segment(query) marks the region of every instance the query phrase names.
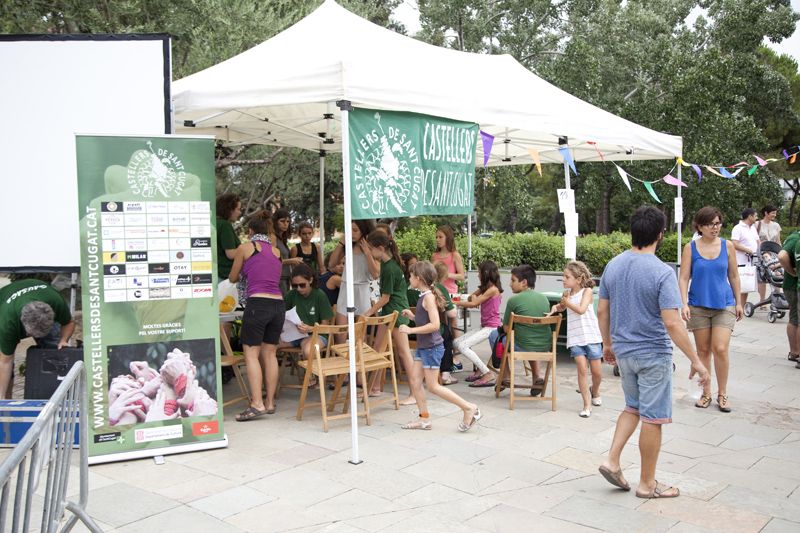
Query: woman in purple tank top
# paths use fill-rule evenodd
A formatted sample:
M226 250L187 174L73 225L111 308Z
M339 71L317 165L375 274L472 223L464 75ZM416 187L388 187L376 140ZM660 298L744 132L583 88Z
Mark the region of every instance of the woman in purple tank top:
M247 304L244 311L242 331L240 335L247 364L247 375L251 398L249 407L235 417L237 421L248 421L276 411L274 402L279 370L276 355L276 351L284 321L285 308L280 287L282 263L279 250L271 243L268 236L270 232L268 220L261 217L252 217L248 225L250 241L237 248L229 279L233 284L238 281L240 273L247 279ZM262 384L262 375L266 382L267 390L266 406L261 396Z
M418 374L423 370L426 390L459 407L463 412L463 419L458 425L459 432L467 432L482 416L478 406L463 399L452 390L439 384L439 370L444 351L443 339L440 333L440 318L443 314L445 303L443 296L433 285L437 278L436 270L430 262L423 261L413 264L410 268L410 286L420 291L420 297L414 314L408 308L402 312L406 317L415 319L415 328L404 325L399 326L399 333L404 334L416 334L417 346L413 363ZM402 429L412 429L431 430L431 424L424 393L417 397L417 405L419 409L419 419L403 425Z

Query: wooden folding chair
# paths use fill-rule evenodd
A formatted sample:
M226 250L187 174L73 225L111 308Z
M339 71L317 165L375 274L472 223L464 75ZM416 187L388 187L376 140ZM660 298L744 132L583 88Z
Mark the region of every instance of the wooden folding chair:
M250 396L246 380L242 374L241 367L247 365L241 352L233 352L231 345L223 326L223 322L220 322L220 340L224 354L220 358L220 367L232 367L236 381L241 395L223 402L223 407L237 403L244 400L250 401Z
M298 368L298 361L304 357L300 347L278 347L276 353L276 357L278 361L279 368L278 381L276 389L276 398L283 387L290 389L298 389L302 388L302 381L298 375L298 384L283 384L283 380L284 368L289 368L289 375L295 375Z
M560 314L555 316L536 318L512 313L508 327L509 332L507 338L504 360L501 365L501 370L495 385L496 398L504 388L503 384L508 370L510 397L509 408L513 410L515 399L520 400L532 401L551 400L551 410L556 411L557 385L556 373L557 343L559 331L562 318ZM521 361L524 366L526 362L531 363L535 361L548 363L547 369L545 374L543 388L540 396L515 396L515 388L528 388L527 386L515 384L515 361ZM547 352L539 352L519 351L515 349L515 325L538 326L542 327L547 326L552 329L551 351ZM550 396L544 396L547 389L548 379L552 380L552 391Z
M378 317L358 317L359 321L364 324L360 339L358 331L356 337L356 345L357 357L364 362L365 371L368 375L372 374L368 382L362 379L362 388L365 392L364 397L368 396L377 379L385 380L385 371L389 368L392 382L392 397L377 399L373 398L369 400L372 407L389 402L394 402L395 410L399 409L398 385L394 355L392 336L398 314L396 310L390 315ZM332 349L334 354L340 357L349 358L349 346L345 344L336 344ZM381 327L386 327L387 329L384 341L381 346L375 345L375 332Z
M343 399L338 398L344 379L349 373L350 367L349 359L345 357L333 356L323 358L318 347L317 340L321 335L327 334L329 339L333 339L333 335L347 333L348 325L335 325L331 326L315 325L311 337L314 348L315 356L311 361L300 360L297 365L306 371L303 382L296 418L302 420L303 411L310 407L320 406L322 414L324 431L328 432L328 421L338 419L350 417L347 411L350 388L353 384L348 382L347 393ZM320 403L306 403L310 379L312 375L318 375ZM362 351L356 350L356 368L363 383L367 383L365 368L360 355ZM369 398L367 393L363 398L364 408L358 415L366 418L367 425L371 425ZM330 402L326 397L325 381L329 377L335 378L335 387ZM342 414L333 415L329 414L338 403L342 403L346 406ZM356 338L363 338L364 322L356 322Z

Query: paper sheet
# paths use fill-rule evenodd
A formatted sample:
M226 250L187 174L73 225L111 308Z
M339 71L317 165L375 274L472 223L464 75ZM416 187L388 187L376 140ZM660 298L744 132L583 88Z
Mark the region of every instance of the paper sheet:
M576 258L576 236L570 236L568 235L564 237L565 241L565 258L574 259Z
M575 212L575 204L574 191L571 189L557 189L557 193L559 206L559 212L564 213L570 213Z
M283 342L290 342L308 337L308 334L301 332L296 326L302 323L297 312L295 307L285 312L285 319L280 338Z
M566 231L565 229L565 235L574 237L578 236L578 213L572 212L564 213Z
M674 219L676 224L682 223L683 219L683 208L682 197L675 197L674 202L675 202L674 213Z

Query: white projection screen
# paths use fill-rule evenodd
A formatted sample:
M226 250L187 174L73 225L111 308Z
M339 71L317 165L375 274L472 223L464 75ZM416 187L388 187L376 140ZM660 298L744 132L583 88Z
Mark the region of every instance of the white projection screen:
M75 134L171 134L170 99L171 64L169 35L160 34L95 35L0 35L0 154L2 162L0 169L0 221L0 271L77 271L80 265L78 223Z

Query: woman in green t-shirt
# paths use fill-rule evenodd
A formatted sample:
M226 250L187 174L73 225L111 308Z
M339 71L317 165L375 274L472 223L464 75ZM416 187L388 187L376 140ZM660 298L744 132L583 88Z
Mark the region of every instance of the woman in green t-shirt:
M421 373L416 371L411 354L408 340L408 336L400 333L398 327L409 323L408 318L402 315L403 310L409 309L407 294L407 286L402 267L402 260L399 255L395 241L383 231L377 230L370 233L367 238L373 257L380 262L380 299L370 307L365 316L371 316L379 312L380 316L386 316L397 310L398 315L395 326L392 330L392 342L408 376L410 391L410 395L399 403L403 405L412 405L417 403L417 398L424 394ZM376 337L376 345L381 346L386 333L386 328L379 328ZM375 380L376 384L369 394L374 396L380 394L379 385L379 380Z
M293 307L302 323L296 325L298 330L310 336L289 342L281 341L278 348L293 347L300 347L306 360L311 360L314 356L313 346L311 342L311 334L315 324L328 325L334 317L332 308L326 295L320 289L315 287L315 274L307 264L302 263L293 268L291 280L291 289L285 297L285 307L288 313ZM326 346L328 340L320 335L318 345L321 352Z

